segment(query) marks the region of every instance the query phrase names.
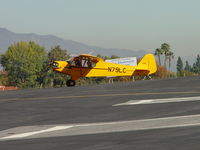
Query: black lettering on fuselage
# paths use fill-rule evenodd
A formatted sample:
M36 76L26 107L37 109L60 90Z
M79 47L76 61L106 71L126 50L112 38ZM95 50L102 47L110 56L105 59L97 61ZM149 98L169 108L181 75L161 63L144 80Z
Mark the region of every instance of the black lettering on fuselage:
M123 73L126 73L126 68L123 68Z
M126 73L126 68L112 67L108 67L108 72L112 72L121 73Z
M111 72L113 72L113 67L108 67L108 71Z

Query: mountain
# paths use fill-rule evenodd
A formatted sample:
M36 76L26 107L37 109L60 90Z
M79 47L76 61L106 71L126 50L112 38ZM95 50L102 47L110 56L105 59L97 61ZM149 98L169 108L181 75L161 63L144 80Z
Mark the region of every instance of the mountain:
M22 41L33 41L44 47L48 50L52 47L56 45L60 45L62 49L63 48L65 49L71 54L77 54L94 52L91 54L95 55L100 54L104 56L106 56L117 55L122 57L129 56L133 56L140 57L147 53L148 52L146 52L142 50L136 51L124 49L106 48L99 47L95 46L91 46L78 42L77 42L70 40L66 40L53 35L40 35L32 33L25 34L19 33L15 33L8 30L4 28L0 28L0 53L4 53L7 50L9 46L15 42Z

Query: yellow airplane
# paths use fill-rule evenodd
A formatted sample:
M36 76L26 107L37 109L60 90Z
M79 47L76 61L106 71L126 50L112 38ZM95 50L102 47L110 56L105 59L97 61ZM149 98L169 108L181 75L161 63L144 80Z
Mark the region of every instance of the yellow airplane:
M68 61L55 61L52 63L52 67L54 71L66 74L67 75L71 76L71 79L67 81L67 86L75 86L75 80L79 79L81 77L103 77L124 76L137 76L135 75L143 76L147 76L152 74L156 72L157 71L157 67L156 63L155 58L152 54L146 54L136 66L134 66L119 64L108 62L106 62L101 58L91 55L86 54L82 54L76 57L75 57Z

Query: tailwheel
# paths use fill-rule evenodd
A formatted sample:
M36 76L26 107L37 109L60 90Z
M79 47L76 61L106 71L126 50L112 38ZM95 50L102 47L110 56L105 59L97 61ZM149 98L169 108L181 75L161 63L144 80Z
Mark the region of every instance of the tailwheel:
M66 84L68 87L75 86L76 82L73 80L68 80Z

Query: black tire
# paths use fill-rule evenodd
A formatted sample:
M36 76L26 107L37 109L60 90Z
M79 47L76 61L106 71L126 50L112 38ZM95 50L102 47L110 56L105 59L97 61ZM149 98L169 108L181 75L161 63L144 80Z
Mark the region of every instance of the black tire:
M73 80L68 80L66 84L69 88L70 87L75 86L76 82Z

